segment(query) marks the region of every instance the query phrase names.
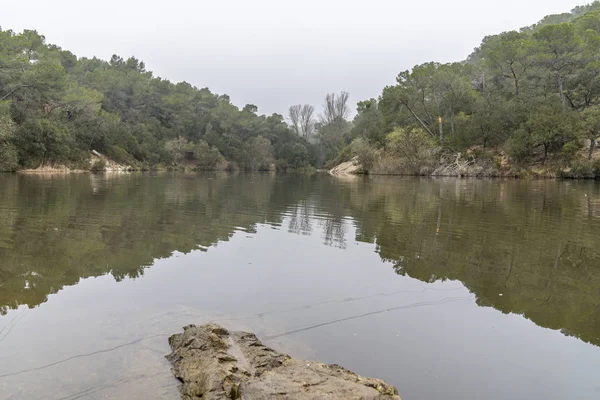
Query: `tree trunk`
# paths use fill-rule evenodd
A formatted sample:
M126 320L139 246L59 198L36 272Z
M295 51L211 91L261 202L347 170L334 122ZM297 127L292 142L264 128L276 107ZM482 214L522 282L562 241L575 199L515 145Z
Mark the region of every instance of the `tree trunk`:
M482 72L482 94L486 95L486 77L485 72Z
M20 89L25 88L30 88L34 86L32 85L21 85L11 91L0 99L0 101L4 101L5 100L9 97L14 93Z
M561 101L562 109L564 113L566 110L566 101L564 93L563 77L562 76L559 72L557 75L559 89L559 93Z
M443 123L443 118L441 117L440 116L438 120L439 122L439 131L440 145L443 146L444 144L444 140Z
M413 108L409 107L407 103L403 103L407 108L409 111L413 116L430 135L430 136L434 137L434 135L432 132L426 125L416 114L412 109Z
M450 120L451 124L451 132L454 137L455 134L454 117L454 111L452 111Z
M593 153L595 146L595 138L590 138L590 144L589 151L588 160L592 160Z
M542 160L542 163L540 164L544 165L547 158L548 152L548 145L544 144L544 156Z

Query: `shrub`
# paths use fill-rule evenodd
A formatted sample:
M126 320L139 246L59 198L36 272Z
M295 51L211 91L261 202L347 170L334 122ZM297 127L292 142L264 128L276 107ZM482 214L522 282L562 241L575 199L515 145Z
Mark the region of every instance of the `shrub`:
M369 145L368 141L362 138L357 138L350 144L352 155L358 158L358 161L362 167L365 173L366 172L370 171L377 160L378 156L376 150Z
M428 159L435 153L436 143L427 133L420 129L414 129L398 128L388 135L385 148L387 153L393 156L407 159L413 161Z
M0 172L10 172L15 171L18 167L18 153L15 147L12 143L6 142L0 142Z
M193 152L196 164L199 170L215 170L220 163L224 162L224 159L219 150L214 147L209 146L205 141L201 140L193 147Z
M94 172L102 172L106 170L106 161L102 158L101 158L94 161L91 167L91 171Z
M512 160L518 164L521 164L525 161L531 156L531 150L533 145L529 134L523 129L519 129L506 141L505 146L505 150L507 154Z
M568 165L576 159L581 146L577 141L570 141L562 146L561 153L561 158L566 165Z
M418 129L413 129L397 128L386 137L385 155L376 164L374 168L375 173L420 175L425 174L432 169L435 162L435 156L439 153L439 148L431 137L425 131Z

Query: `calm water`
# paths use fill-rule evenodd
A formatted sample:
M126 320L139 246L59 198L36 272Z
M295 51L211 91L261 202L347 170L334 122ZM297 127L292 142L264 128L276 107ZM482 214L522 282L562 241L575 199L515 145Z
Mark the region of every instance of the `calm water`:
M578 182L376 178L340 180L325 176L237 175L126 175L28 176L0 175L0 399L36 399L177 398L177 385L163 356L168 353L167 335L180 331L182 325L216 321L230 328L254 330L266 343L293 356L340 364L361 374L382 378L396 385L404 399L600 399L600 183Z

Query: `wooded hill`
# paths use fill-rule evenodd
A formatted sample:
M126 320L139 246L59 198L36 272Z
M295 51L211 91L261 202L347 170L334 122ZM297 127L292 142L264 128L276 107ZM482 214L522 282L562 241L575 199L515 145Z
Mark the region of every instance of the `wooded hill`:
M387 171L412 173L431 172L455 161L458 152L462 152L462 165L467 171L475 162L498 172L507 162L512 166L550 165L558 170L567 170L576 174L589 175L600 170L598 163L593 161L596 140L600 135L600 1L576 8L569 13L547 16L538 23L523 29L486 37L466 61L444 64L430 62L419 65L398 75L396 84L385 88L379 98L360 102L350 137L355 142L343 153L341 159L357 154L367 169L383 172Z
M89 168L89 151L95 150L120 163L141 167L189 163L201 169L213 169L226 163L229 169L253 169L272 168L275 162L281 168L301 168L311 164L311 146L289 128L281 115L258 115L256 106L250 104L241 109L231 103L229 96L213 94L209 89L199 89L185 82L174 84L147 71L144 63L133 57L126 59L114 55L109 62L94 58L78 58L70 52L45 42L45 38L35 31L27 30L21 33L0 30L0 170L12 170L58 164Z

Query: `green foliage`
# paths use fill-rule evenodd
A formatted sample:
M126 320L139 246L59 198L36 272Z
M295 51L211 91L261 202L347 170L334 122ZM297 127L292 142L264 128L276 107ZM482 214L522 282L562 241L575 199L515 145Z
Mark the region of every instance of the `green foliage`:
M19 159L18 155L17 150L14 145L10 142L0 140L0 172L10 172L15 171L18 167L18 161Z
M274 159L284 159L296 165L307 165L314 161L312 145L292 132L280 115L258 115L258 108L250 104L241 109L232 104L228 96L215 94L206 89L199 89L185 82L175 84L155 76L147 70L143 62L133 57L127 59L114 55L108 62L94 58L78 58L71 53L53 45L46 44L45 38L34 31L19 33L0 30L0 98L11 100L9 113L0 112L3 119L7 114L19 133L14 138L2 139L4 152L12 154L15 147L19 156L19 167L35 167L43 164L80 163L93 149L120 163L142 166L162 164L196 163L199 169L212 169L226 158L230 163L244 169L271 168Z
M565 165L569 165L576 159L581 148L580 144L576 141L569 141L562 146L560 153L562 159Z
M361 137L360 137L353 140L350 146L352 154L357 157L360 164L365 171L370 171L379 157L375 149L371 146L369 144L367 140Z
M359 102L357 108L357 114L354 119L352 128L350 134L351 137L356 138L361 137L369 142L380 146L385 144L385 135L383 115L379 109L378 102L375 98L368 100Z
M522 164L529 158L532 153L533 143L532 139L528 132L524 129L520 129L515 131L507 141L505 145L505 149L507 154L514 162L518 164Z
M395 157L404 158L413 161L419 161L430 157L433 149L435 145L435 141L430 138L423 130L417 129L412 129L398 128L388 135L386 145L386 150L388 154Z
M403 136L418 128L422 134L418 137L416 147L433 151L440 145L457 155L480 146L495 151L498 159L504 150L512 162L526 167L552 160L551 166L560 163L566 168L580 158L581 147L589 144L587 158L592 159L597 140L600 136L600 25L600 1L567 13L548 17L531 27L487 37L465 62L444 64L433 62L425 63L399 73L395 85L386 87L377 101L372 99L360 103L351 136L363 138L376 147L385 142L385 152L382 157L388 165L407 165L404 161L418 158ZM411 170L417 171L417 163L411 161Z
M198 169L203 170L216 170L219 164L225 162L223 157L217 148L209 146L205 141L201 140L193 147L193 152L195 161Z
M272 170L272 164L274 160L272 147L270 142L266 137L259 136L251 140L248 153L250 157L250 160L248 164L250 170Z
M387 136L385 148L385 153L372 169L374 173L389 174L402 174L421 175L431 171L439 148L434 140L423 129L415 128L397 128Z
M68 161L70 157L71 144L68 132L63 125L54 121L47 119L41 119L37 120L29 120L19 127L15 136L14 142L19 152L19 158L22 165L34 168L48 164L61 163Z

